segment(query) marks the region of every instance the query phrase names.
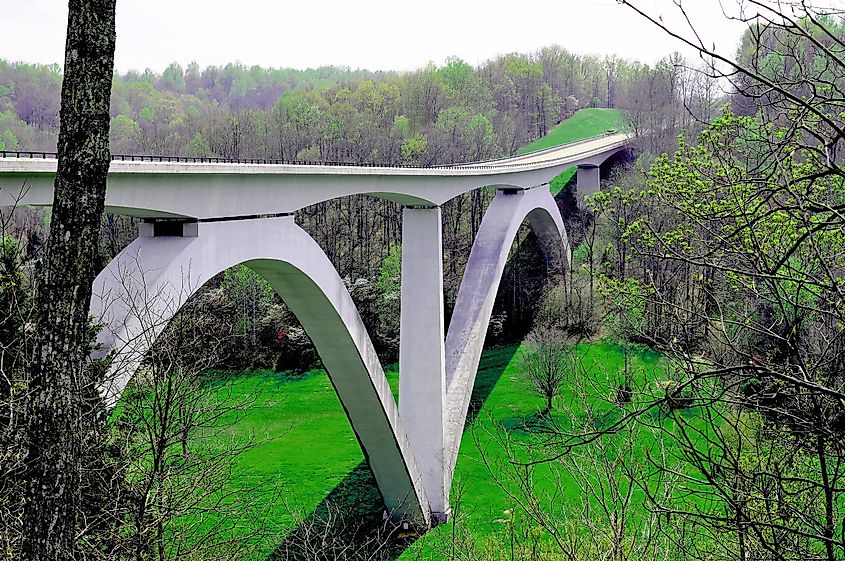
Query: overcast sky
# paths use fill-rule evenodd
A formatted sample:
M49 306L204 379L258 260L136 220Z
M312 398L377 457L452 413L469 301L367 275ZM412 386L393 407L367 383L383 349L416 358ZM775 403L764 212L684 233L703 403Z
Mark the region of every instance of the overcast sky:
M160 72L173 60L184 65L195 60L202 66L239 61L247 65L303 68L324 65L340 65L355 68L409 70L456 55L473 64L513 51L532 52L545 45L558 44L575 53L614 54L651 63L676 49L690 56L679 44L614 0L424 0L420 1L348 0L285 1L263 0L118 0L116 66L120 70L151 68ZM45 63L62 62L67 11L67 0L0 0L0 59ZM719 0L688 0L686 4L707 45L715 43L720 51L733 55L743 26L725 21ZM642 8L676 27L683 24L671 0L636 0ZM736 0L722 0L727 10L735 6Z

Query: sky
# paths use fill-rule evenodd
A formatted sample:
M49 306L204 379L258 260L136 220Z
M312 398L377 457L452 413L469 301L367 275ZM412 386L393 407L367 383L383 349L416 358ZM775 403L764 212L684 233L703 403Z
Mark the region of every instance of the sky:
M330 65L377 70L414 70L432 61L441 65L448 56L457 56L474 65L508 52L532 52L554 43L578 54L614 54L627 59L651 63L676 50L691 58L695 54L615 0L425 0L416 2L377 0L320 0L301 2L268 0L117 0L117 42L115 64L119 71L152 69L159 72L174 60L184 66L194 60L202 66L240 62L246 65L302 68ZM62 63L68 0L0 0L0 59L25 62ZM722 9L736 14L736 0L712 0L685 0L684 4L706 45L733 56L744 26L725 20ZM632 0L636 5L678 30L688 31L672 0Z

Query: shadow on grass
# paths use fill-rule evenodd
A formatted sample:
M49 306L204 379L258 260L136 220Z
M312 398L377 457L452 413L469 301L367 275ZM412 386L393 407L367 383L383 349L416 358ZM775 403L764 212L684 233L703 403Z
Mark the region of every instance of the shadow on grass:
M346 560L365 559L373 561L388 561L397 559L419 535L383 520L384 507L376 482L368 463L364 461L354 468L283 541L268 558L268 561L290 561L302 559L325 560ZM467 419L467 427L478 413L518 349L515 345L487 349L482 356L471 398Z

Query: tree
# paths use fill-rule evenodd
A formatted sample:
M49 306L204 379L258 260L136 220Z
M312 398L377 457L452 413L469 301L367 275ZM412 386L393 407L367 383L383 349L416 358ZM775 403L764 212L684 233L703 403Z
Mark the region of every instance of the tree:
M197 132L191 140L191 141L182 148L182 155L189 157L201 158L210 157L212 153L211 149L201 133Z
M83 397L91 394L92 381L85 365L90 338L88 318L99 227L104 207L107 174L110 162L109 141L109 109L115 45L115 0L71 0L69 6L64 79L62 86L58 159L50 232L43 271L35 298L35 331L28 385L33 397L29 400L25 422L26 452L23 477L26 484L21 555L23 559L42 561L74 558L81 502L82 449L87 429L81 414L92 407Z
M382 347L381 353L385 360L398 359L399 343L401 272L401 253L402 249L400 244L394 244L390 249L380 268L379 278L377 282L378 292L377 308L378 312L378 326L376 332Z
M567 348L563 339L556 330L549 328L542 328L531 332L527 338L520 362L521 368L527 379L530 389L544 400L545 407L540 414L543 418L552 411L554 398L560 394L561 386L569 374L576 359L571 350Z
M671 419L671 424L652 424L680 451L681 461L652 457L652 469L663 478L679 476L698 482L687 497L669 496L658 482L644 485L653 508L683 522L689 533L714 537L708 546L684 542L685 555L722 559L842 558L845 553L842 510L845 449L842 444L845 371L841 358L843 337L842 278L845 270L842 208L845 192L840 156L845 138L841 110L844 36L839 21L809 4L753 1L740 17L750 25L737 58L726 57L634 7L640 13L705 56L704 77L732 84L731 105L743 114L726 109L690 144L684 138L675 154L660 156L649 168L646 183L614 196L620 208L640 208L639 216L617 214L630 264L627 279L608 269L606 286L629 333L663 350L674 364L674 374L652 404ZM681 413L692 403L697 411L692 417Z
M276 501L276 483L255 478L249 467L237 465L237 457L265 441L259 433L243 441L230 438L231 430L255 400L254 394L236 390L238 375L207 371L221 363L228 341L237 334L210 332L201 302L192 301L177 313L158 338L156 326L161 317L151 309L156 294L147 294L144 287L131 284L131 275L123 281L131 295L131 308L143 327L141 337L149 338L150 348L139 371L125 390L111 420L113 437L120 458L122 493L109 499L116 514L116 557L144 561L240 558L275 529L276 520L262 518L257 505L267 509L267 493ZM254 281L245 266L232 271L235 277L230 282L242 285ZM245 531L241 523L244 519L263 520L266 525ZM233 480L247 480L234 490L227 485Z
M22 505L24 481L19 477L23 464L24 447L21 435L23 406L28 396L22 372L27 354L27 342L26 325L31 319L31 300L28 282L23 270L23 249L14 237L8 233L9 219L4 215L0 220L0 290L0 364L0 465L0 559L11 559L19 550L22 531Z
M110 126L110 148L115 152L119 154L132 154L137 153L141 140L142 134L141 129L137 122L125 115L119 114L112 119Z
M674 358L679 377L668 382L660 406L669 411L675 425L660 428L682 448L688 463L680 468L655 458L655 468L671 474L679 469L698 474L704 483L684 499L666 497L656 485L649 490L657 509L677 514L700 532L722 530L726 547L719 557L730 558L736 549L742 558L755 558L766 550L834 561L844 554L841 503L845 496L840 482L845 479L842 419L845 379L841 358L845 319L841 302L842 273L845 269L845 239L839 206L845 198L845 184L839 176L824 172L827 164L801 145L801 135L753 117L737 117L727 112L702 133L696 146L682 145L674 157L660 156L650 168L647 197L664 210L659 216L644 215L628 225L624 234L640 261L653 261L654 274L615 285L626 319L639 299L647 316L640 326L661 323L673 326L669 333L638 328L635 318L626 327ZM694 401L714 435L702 441L698 424L675 412ZM700 508L705 501L711 501L712 509Z

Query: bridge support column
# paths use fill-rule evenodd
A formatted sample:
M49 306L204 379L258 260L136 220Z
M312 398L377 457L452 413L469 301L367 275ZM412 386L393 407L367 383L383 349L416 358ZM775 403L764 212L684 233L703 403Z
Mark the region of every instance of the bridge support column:
M445 370L445 341L443 287L442 220L440 207L406 207L403 211L401 287L399 411L418 465L434 520L443 521L449 516L448 491L446 484L444 438L446 385Z
M577 194L579 201L583 201L584 197L592 195L600 190L600 167L584 165L577 168Z

